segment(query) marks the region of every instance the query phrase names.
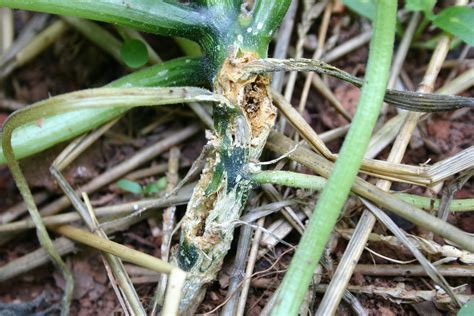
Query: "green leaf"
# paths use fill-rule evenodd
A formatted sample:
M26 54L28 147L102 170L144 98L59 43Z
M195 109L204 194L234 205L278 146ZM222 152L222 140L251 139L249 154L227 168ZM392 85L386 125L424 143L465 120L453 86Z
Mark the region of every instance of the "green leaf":
M473 8L458 6L453 6L448 8L441 11L438 15L434 16L432 20L434 24L443 30L454 35L458 37L469 45L474 47L474 10Z
M6 7L62 15L79 17L133 28L140 31L168 36L182 36L194 40L199 40L203 38L204 31L208 29L211 23L207 14L203 14L202 10L196 10L195 6L178 3L178 1L150 0L133 1L115 0L100 0L96 1L88 0L76 0L72 1L56 0L36 0L32 1L14 0L0 0L0 7Z
M376 9L376 4L375 0L343 0L343 3L353 11L371 20L374 20Z
M166 177L163 177L161 178L155 182L147 184L144 189L144 193L147 194L151 194L158 193L162 191L166 188L167 184Z
M140 184L134 181L133 181L126 179L122 179L118 181L117 181L116 185L121 189L128 192L133 193L138 195L143 193L143 190Z
M457 314L457 316L470 316L474 315L474 300L472 299L471 299L464 305L462 307Z
M436 0L406 0L405 9L409 11L422 11L428 17L432 16L432 11L434 6L436 2Z
M93 108L59 114L45 118L41 127L34 123L27 124L17 128L13 135L12 141L16 158L20 159L42 151L54 145L80 135L109 121L127 111L127 109L113 107L108 108ZM154 86L158 87L179 86L207 86L209 81L208 73L204 70L203 60L194 58L179 58L159 64L123 77L109 84L108 87L149 87ZM0 144L0 165L6 163L1 142Z
M141 40L135 39L126 39L123 44L120 51L122 58L126 65L132 68L137 68L142 66L146 64L148 60L148 51L146 46Z

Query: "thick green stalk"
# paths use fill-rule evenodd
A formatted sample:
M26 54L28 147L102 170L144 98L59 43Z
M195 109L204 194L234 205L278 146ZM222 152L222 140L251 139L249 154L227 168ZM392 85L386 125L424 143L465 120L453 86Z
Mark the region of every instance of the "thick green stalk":
M252 181L258 184L266 184L268 183L287 186L315 190L320 192L328 181L323 177L287 171L262 171L252 175ZM417 207L429 210L435 210L439 209L441 201L440 199L434 199L427 197L403 193L397 193L393 193L396 197ZM474 210L474 199L455 199L450 202L449 211L454 212Z
M247 165L252 161L259 158L276 117L276 110L271 101L269 89L270 78L265 75L255 75L242 79L242 74L238 65L266 56L268 47L265 36L260 37L247 28L254 20L271 24L271 28L278 25L282 17L282 10L271 11L274 6L270 5L267 9L272 13L257 10L249 14L243 13L222 24L224 29L228 26L228 32L224 34L219 28L221 36L216 41L221 45L215 55L209 56L212 66L218 70L214 83L215 91L228 99L234 108L214 107L214 135L210 137L208 157L200 179L188 204L187 211L181 222L181 236L179 249L174 257L175 262L184 270L189 272L181 305L181 313L193 313L203 297L207 283L214 279L220 270L224 258L231 246L235 221L239 218L252 185L247 176ZM212 22L218 29L221 16L217 7L210 10L217 19ZM276 7L283 8L289 6L290 0L281 0Z
M129 109L113 107L109 108L86 109L60 114L45 118L37 123L31 123L17 128L13 134L12 142L16 159L20 159L37 153L63 141L70 139L83 133L99 126L123 113ZM108 87L139 87L162 86L182 86L186 85L195 86L205 85L207 81L206 75L202 70L203 68L201 59L184 58L180 58L128 75L109 84ZM6 162L3 152L3 146L0 149L0 165Z
M248 13L242 11L238 18L237 22L233 27L233 35L232 42L228 43L244 51L248 51L256 53L259 58L266 58L268 47L274 34L279 26L291 2L290 0L281 0L277 1L271 0L260 0L255 2L255 7Z
M266 56L266 52L275 32L280 25L283 18L287 11L291 1L285 0L281 0L277 1L273 0L260 0L255 2L255 6L252 12L253 18L249 26L243 25L245 30L248 34L245 39L253 44L250 45L258 48L258 51L265 51L265 54L261 54L261 57Z
M131 27L141 31L171 36L178 36L188 38L194 40L199 40L204 31L208 28L207 23L208 19L207 15L192 8L178 3L169 3L165 1L156 0L134 1L110 0L76 0L72 1L56 0L0 0L0 7L5 7L70 16L74 16L99 21Z
M378 4L366 75L356 113L334 169L322 193L288 270L278 291L276 304L271 315L297 315L299 309L312 278L312 276L350 190L359 168L382 104L388 77L392 54L395 30L397 5L395 1L389 0L379 0Z
M215 277L225 255L230 247L233 236L233 221L239 217L251 186L250 181L246 177L246 164L259 157L276 116L269 92L269 78L265 75L256 75L250 80L241 80L235 63L242 63L252 59L266 57L268 45L291 0L273 1L261 0L250 14L243 14L239 16L237 12L223 10L221 4L207 8L197 7L196 14L202 14L203 22L198 30L194 29L198 36L184 36L199 42L202 46L207 62L204 66L206 78L214 80L215 91L229 99L233 104L216 106L214 115L216 131L214 140L210 142L211 151L205 169L189 203L187 212L182 224L182 233L180 247L175 259L178 264L190 272L182 304L183 308L194 309L207 283ZM118 16L107 19L88 14L79 16L126 25ZM173 25L165 25L157 31L180 36L185 34L173 34ZM153 10L151 3L161 6L163 1L147 0ZM0 0L0 4L15 2L7 0ZM68 3L69 8L75 7L77 2ZM194 32L192 27L182 32ZM142 26L137 29L152 31ZM208 0L206 4L219 2ZM53 13L66 13L59 10ZM222 1L222 5L231 1ZM250 96L251 91L257 96ZM256 28L249 31L249 27Z
M243 9L239 12L237 3L243 3L235 0L202 0L214 6L209 6L208 10L213 19L209 23L214 31L212 35L207 34L200 42L210 61L211 71L219 70L226 58L235 56L239 57L242 52L250 52L254 54L259 58L265 58L273 35L280 24L292 0L281 0L277 1L269 0L262 0L256 1L255 6L252 11L247 12ZM232 9L225 9L232 4Z

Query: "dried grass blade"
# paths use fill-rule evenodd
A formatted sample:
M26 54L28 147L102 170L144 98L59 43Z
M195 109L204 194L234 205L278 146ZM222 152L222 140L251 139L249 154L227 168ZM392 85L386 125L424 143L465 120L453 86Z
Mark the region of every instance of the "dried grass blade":
M419 251L417 247L412 244L402 231L393 221L390 217L377 207L368 201L362 198L361 200L364 204L377 218L380 221L409 249L423 267L430 278L448 293L454 302L461 306L460 302L445 279L433 265L432 263L427 260L423 254Z

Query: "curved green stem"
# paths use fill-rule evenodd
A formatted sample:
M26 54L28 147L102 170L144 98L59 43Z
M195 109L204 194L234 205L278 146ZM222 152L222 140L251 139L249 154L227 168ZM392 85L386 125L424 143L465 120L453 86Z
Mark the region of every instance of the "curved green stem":
M0 0L0 7L5 7L70 16L74 16L99 21L112 23L134 28L141 31L160 34L164 35L184 37L198 41L202 34L208 27L207 22L208 18L205 12L199 12L187 6L176 3L172 4L161 0L132 1L112 0L76 0L72 1L54 0L36 0L32 1L18 0Z
M96 23L88 20L72 17L64 16L63 19L65 21L75 29L91 42L99 47L115 59L119 64L125 65L122 57L120 52L123 42L110 32Z
M379 0L374 25L374 34L371 44L366 75L356 113L334 169L322 193L288 270L278 291L276 304L271 315L296 315L302 302L327 241L348 195L361 163L381 106L387 83L392 54L395 30L397 5L395 1L387 0Z
M63 141L70 139L83 133L99 126L123 113L129 109L110 107L112 108L85 109L67 113L60 114L45 118L36 123L31 123L18 128L13 134L12 141L14 151L16 159L20 159L37 153ZM119 79L109 84L108 87L138 87L161 86L182 86L186 85L197 86L207 85L207 77L203 70L203 61L195 58L180 58L134 73ZM0 148L0 164L6 163L3 148Z
M18 162L15 158L10 141L12 130L7 127L7 122L5 122L3 137L3 146L6 160L19 190L23 198L32 219L35 225L38 239L40 243L54 263L59 269L61 271L65 281L65 286L63 298L61 315L69 315L69 308L72 297L72 293L74 285L74 281L71 273L68 267L64 262L54 246L52 241L49 236L35 203L33 197L26 180L22 173Z
M271 0L258 0L249 15L241 13L239 17L239 23L234 26L238 34L236 38L235 45L238 47L242 47L244 50L256 52L260 58L266 58L268 48L273 36L280 24L289 7L291 0L281 0L277 1Z
M257 184L266 184L268 183L312 190L321 191L327 182L326 178L318 176L286 171L262 171L252 175L252 180ZM400 193L393 193L396 197L417 207L429 210L437 210L440 206L441 200L412 194ZM474 210L474 199L453 199L450 204L449 211L453 212L470 211Z
M252 35L248 36L248 40L258 47L261 50L265 50L265 54L261 54L261 56L266 56L266 52L274 34L281 23L291 3L291 0L281 0L277 1L273 0L257 0L253 9L252 14L253 18L251 24L245 27L246 31Z
M211 71L218 70L228 55L244 51L254 53L261 58L266 58L269 45L276 30L279 26L292 0L281 0L277 1L269 0L257 0L252 11L248 14L239 10L239 5L241 2L234 0L203 0L200 2L216 4L209 7L209 13L212 17L212 21L209 22L213 30L214 34L208 34L200 41L213 69ZM232 9L226 9L227 6L232 6Z

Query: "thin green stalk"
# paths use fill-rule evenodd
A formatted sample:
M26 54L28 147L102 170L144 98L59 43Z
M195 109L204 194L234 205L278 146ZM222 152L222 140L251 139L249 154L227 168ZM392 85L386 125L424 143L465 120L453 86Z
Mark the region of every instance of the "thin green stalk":
M433 216L422 210L402 201L383 190L358 177L357 177L352 188L353 192L365 198L380 207L388 210L436 234L453 242L465 250L474 252L474 238L460 229ZM289 158L305 166L324 177L329 178L334 168L334 164L307 148L300 146L289 155ZM283 155L294 149L297 144L285 136L274 132L269 137L266 147L277 154Z
M346 200L360 166L381 107L388 79L392 55L395 31L397 3L391 0L379 0L377 8L377 12L374 24L374 32L371 44L366 75L356 113L334 169L322 193L286 274L278 291L276 304L271 315L297 315L299 309L312 278L312 276L342 208Z
M22 195L25 204L35 225L38 239L41 245L55 265L59 268L65 281L65 287L62 302L62 306L61 315L69 315L69 308L72 297L72 293L74 285L74 280L70 271L69 267L65 264L60 255L55 248L42 221L41 216L36 206L31 192L28 186L27 182L20 169L19 163L15 159L10 141L5 142L5 136L4 139L3 145L5 149L5 156L16 184ZM5 133L7 138L10 138L11 134L8 130Z
M16 129L12 138L12 143L16 159L20 159L34 154L51 147L56 144L72 138L97 127L113 119L129 109L123 108L111 107L109 108L85 109L67 113L60 114L49 117L44 117L38 122L25 125ZM109 87L121 87L180 86L188 85L193 86L199 86L207 84L206 74L202 70L202 60L194 58L179 58L123 77L107 85ZM0 164L6 163L3 151L3 147L0 147Z
M317 176L287 171L262 171L252 175L252 180L257 184L265 184L269 183L299 188L309 189L319 191L323 189L327 181L324 177ZM435 210L439 209L441 200L417 195L402 193L393 193L396 197L417 207L429 210ZM449 211L453 212L468 211L474 210L474 199L456 199L451 201Z
M207 15L194 9L189 6L182 5L176 2L172 3L160 0L148 1L97 0L76 0L72 1L56 0L35 0L31 1L21 0L0 0L0 7L5 7L70 16L74 16L99 21L131 27L141 31L160 34L170 36L179 36L188 38L197 41L208 27L207 23L208 19Z
M395 193L395 196L399 198L404 201L409 203L416 207L421 208L428 210L439 210L441 203L441 199L434 199L427 197L403 193ZM450 201L449 210L451 212L457 212L474 211L474 199L454 199Z
M96 23L86 20L74 17L66 17L62 17L67 23L73 27L85 37L106 52L111 56L118 62L123 65L124 63L122 56L121 58L120 50L122 46L122 42L119 40L111 33L104 28L100 26Z
M252 175L252 181L258 184L272 184L281 185L298 188L309 189L319 191L323 189L327 182L327 180L323 177L288 171L278 171L271 170L267 171L261 171Z

